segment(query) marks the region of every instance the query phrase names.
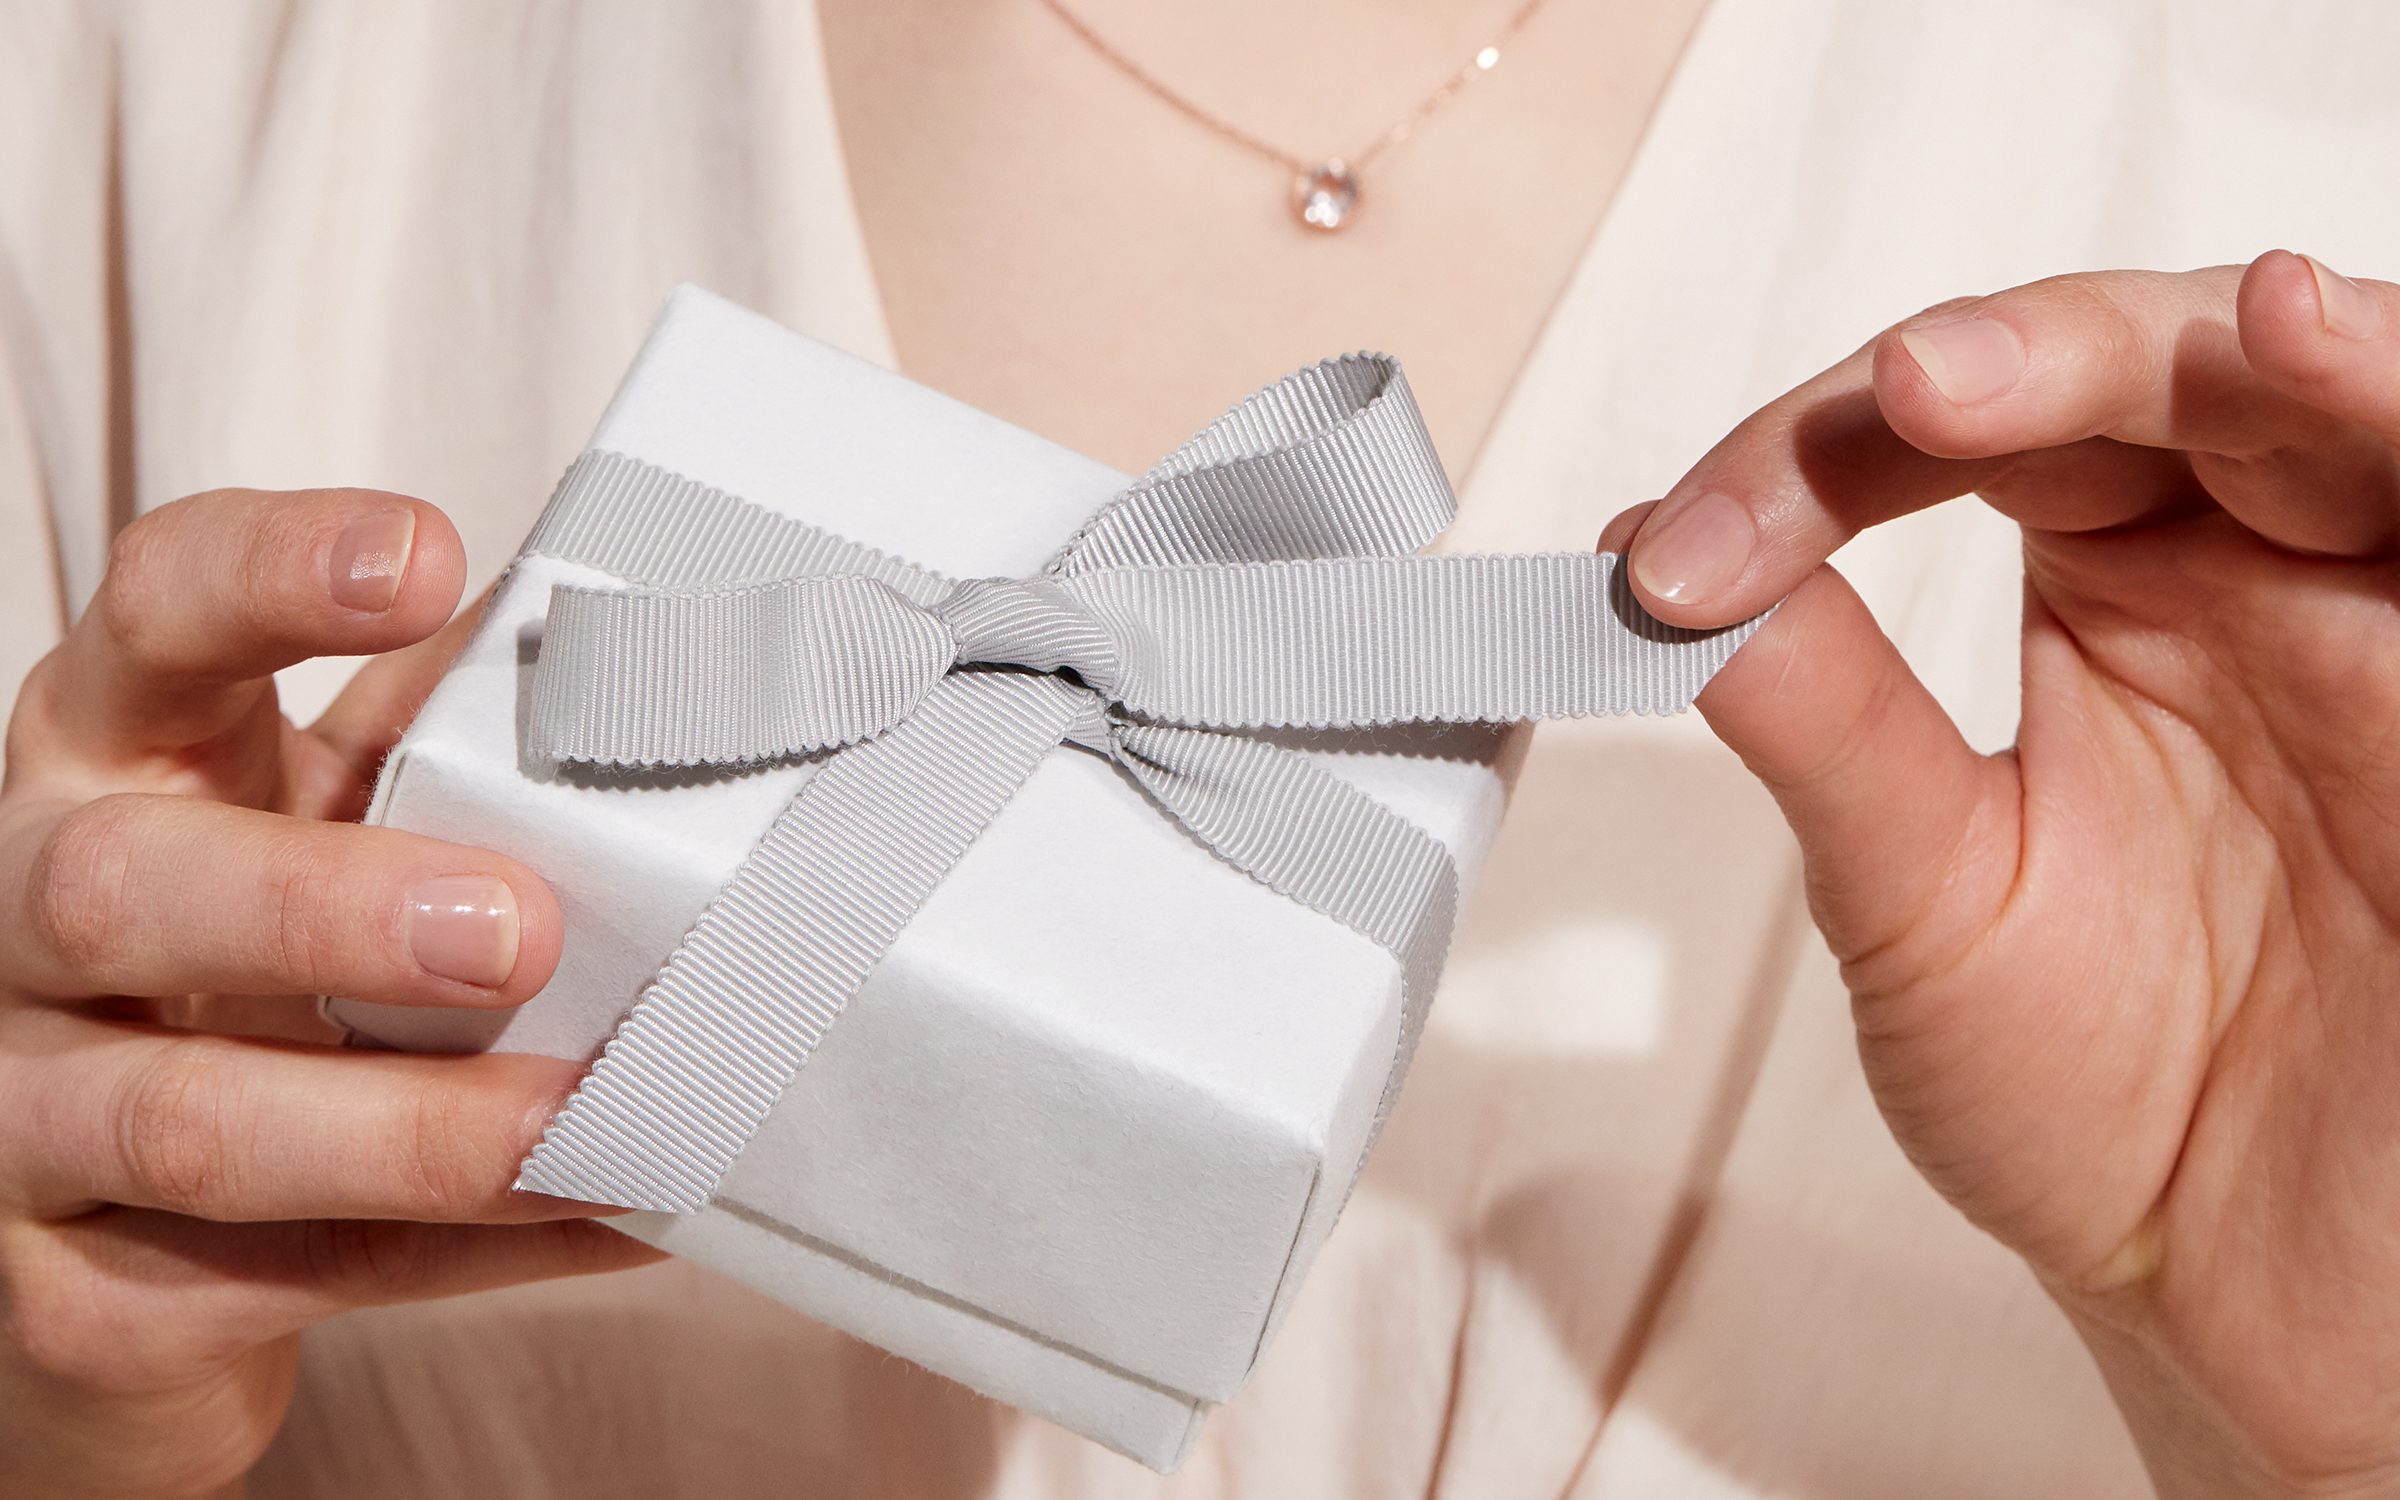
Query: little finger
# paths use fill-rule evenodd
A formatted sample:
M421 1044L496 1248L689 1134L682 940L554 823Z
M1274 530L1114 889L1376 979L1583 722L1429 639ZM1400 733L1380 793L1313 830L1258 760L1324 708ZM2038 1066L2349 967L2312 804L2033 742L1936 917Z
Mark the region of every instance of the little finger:
M437 1299L536 1281L624 1269L658 1260L663 1252L586 1219L515 1225L453 1225L374 1220L331 1220L222 1224L146 1209L108 1208L57 1223L24 1221L0 1227L0 1283L9 1289L10 1332L37 1367L89 1391L138 1393L193 1370L227 1362L258 1344L355 1308Z

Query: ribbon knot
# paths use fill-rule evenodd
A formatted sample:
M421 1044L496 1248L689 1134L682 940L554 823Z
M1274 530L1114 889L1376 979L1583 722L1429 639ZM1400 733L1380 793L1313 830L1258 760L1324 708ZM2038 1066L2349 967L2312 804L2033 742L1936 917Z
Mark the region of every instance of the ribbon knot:
M934 610L956 637L958 664L1017 667L1040 673L1072 672L1079 683L1105 698L1114 695L1119 681L1119 654L1108 628L1062 587L1043 580L978 579L962 583Z
M1671 629L1640 610L1608 556L1417 557L1455 505L1398 366L1364 354L1304 369L1242 403L1106 506L1037 578L954 581L616 454L587 454L569 472L526 548L616 573L631 589L555 588L536 671L527 748L542 757L628 766L725 766L833 751L687 935L525 1164L518 1186L583 1201L679 1211L698 1209L874 965L981 830L1062 742L1104 753L1198 841L1256 881L1362 934L1394 955L1404 983L1400 1038L1377 1125L1403 1078L1452 932L1459 877L1439 842L1313 761L1246 731L1680 711L1759 622L1711 633Z

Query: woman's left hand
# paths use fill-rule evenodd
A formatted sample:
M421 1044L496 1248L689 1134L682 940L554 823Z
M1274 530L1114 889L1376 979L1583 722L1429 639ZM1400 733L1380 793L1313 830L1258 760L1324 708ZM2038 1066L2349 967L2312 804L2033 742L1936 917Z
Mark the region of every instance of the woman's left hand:
M1938 1190L2031 1263L2098 1356L2164 1494L2381 1494L2400 1484L2400 461L2400 286L2355 283L2280 251L2244 269L2073 276L1938 308L1909 321L1744 424L1663 500L1610 526L1651 608L1678 625L1721 626L1789 599L1699 698L1699 707L1776 794L1804 848L1813 911L1845 969L1869 1081L1900 1143ZM2001 755L1974 754L1825 558L1864 527L1973 491L2023 526L2026 585L2020 739Z

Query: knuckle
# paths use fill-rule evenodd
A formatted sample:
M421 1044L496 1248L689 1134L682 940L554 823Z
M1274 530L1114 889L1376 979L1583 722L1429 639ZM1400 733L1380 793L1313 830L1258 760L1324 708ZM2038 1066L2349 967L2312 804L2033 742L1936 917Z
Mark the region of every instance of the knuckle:
M406 1130L399 1143L408 1217L432 1221L464 1221L489 1216L513 1179L517 1155L510 1132L498 1128L476 1095L431 1078L417 1088L409 1102Z
M117 966L129 925L126 919L135 878L133 851L139 842L145 819L145 798L121 793L86 803L62 817L36 851L27 873L24 917L30 934L72 974L104 988Z
M180 634L155 606L156 601L179 594L177 576L186 566L177 556L182 506L178 503L138 517L119 533L111 547L108 567L99 586L91 613L120 653L137 663L159 666L171 665L178 657Z
M170 1040L128 1077L117 1104L115 1145L125 1176L157 1207L199 1217L210 1217L229 1200L230 1176L238 1154L227 1145L234 1118L232 1071L225 1066L224 1047L212 1038L194 1036Z
M2094 277L2063 278L2049 287L2055 320L2065 328L2073 330L2087 347L2101 355L2121 361L2151 354L2145 334L2148 321L2143 310L2127 297L2132 288Z
M347 867L340 858L307 839L285 836L268 852L258 938L263 950L259 955L295 991L341 988L342 971L365 947L369 929L349 920Z
M303 1227L300 1250L304 1272L316 1284L357 1293L405 1294L412 1289L437 1283L441 1275L445 1241L419 1226L372 1220L327 1219L310 1221Z

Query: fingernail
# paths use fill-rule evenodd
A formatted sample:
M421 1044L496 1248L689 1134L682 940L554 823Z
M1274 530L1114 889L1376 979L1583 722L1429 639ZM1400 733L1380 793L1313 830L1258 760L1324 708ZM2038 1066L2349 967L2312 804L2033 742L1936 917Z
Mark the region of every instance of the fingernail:
M354 611L377 613L389 608L396 596L409 561L415 522L413 511L400 509L381 512L353 521L335 541L330 560L330 589L335 602Z
M1653 516L1634 541L1632 565L1637 580L1656 598L1681 604L1703 604L1735 583L1745 570L1756 540L1755 528L1746 508L1728 496L1710 491L1667 514L1663 519Z
M2375 333L2381 325L2382 311L2376 299L2356 283L2315 259L2304 255L2313 273L2319 297L2322 322L2327 331L2341 337L2363 339Z
M418 965L432 975L477 985L495 988L505 983L515 966L519 939L519 921L512 890L504 881L484 875L437 876L420 883L406 900L406 937Z
M1997 397L2015 386L2024 371L2025 355L2016 333L2006 325L1992 319L1981 318L1903 331L1899 337L1904 347L1943 396L1956 406L1969 406Z

